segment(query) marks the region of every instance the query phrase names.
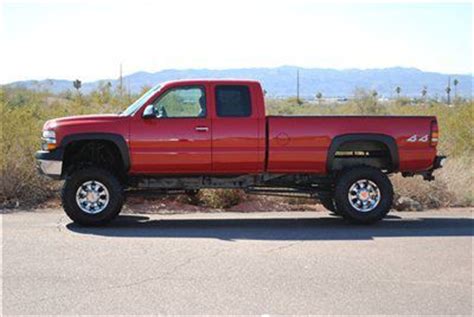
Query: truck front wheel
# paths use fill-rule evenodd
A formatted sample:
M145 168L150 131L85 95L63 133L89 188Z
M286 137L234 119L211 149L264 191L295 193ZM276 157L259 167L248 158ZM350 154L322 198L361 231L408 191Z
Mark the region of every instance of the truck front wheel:
M389 212L392 205L393 197L393 188L389 179L384 173L377 169L370 167L360 167L347 170L338 178L335 190L335 200L337 209L345 219L353 223L364 224L370 224L381 220Z
M76 223L85 226L98 226L106 224L115 218L119 213L123 205L124 199L123 189L117 177L107 170L94 167L87 167L89 168L80 169L67 176L63 187L61 196L63 207L68 217Z

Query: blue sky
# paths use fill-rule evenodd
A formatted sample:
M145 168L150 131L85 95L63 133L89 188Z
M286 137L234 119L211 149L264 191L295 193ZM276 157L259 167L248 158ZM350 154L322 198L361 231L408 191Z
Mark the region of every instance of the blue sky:
M172 68L214 68L271 67L283 65L344 69L353 68L415 67L427 71L447 73L472 73L472 6L471 2L450 4L427 2L415 4L408 2L394 3L328 2L301 0L288 0L258 1L242 0L235 2L209 0L191 1L182 0L166 1L135 0L131 1L59 1L15 1L3 0L1 7L0 34L2 41L0 83L29 79L55 78L92 80L117 77L120 62L125 74L143 70L152 72Z

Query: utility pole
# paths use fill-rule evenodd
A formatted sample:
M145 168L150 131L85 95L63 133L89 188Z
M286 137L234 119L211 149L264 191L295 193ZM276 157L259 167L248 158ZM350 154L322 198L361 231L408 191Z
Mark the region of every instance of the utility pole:
M299 79L299 69L297 69L297 71L296 76L297 74L296 83L296 88L297 92L296 90L297 96L297 103L300 105L301 104L299 91L300 87L298 86L300 86Z

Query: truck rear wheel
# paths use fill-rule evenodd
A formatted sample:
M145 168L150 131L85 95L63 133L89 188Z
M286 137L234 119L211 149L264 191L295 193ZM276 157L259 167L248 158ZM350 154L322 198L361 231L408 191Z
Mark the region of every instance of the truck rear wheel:
M353 223L364 224L369 224L374 223L384 218L391 208L393 199L393 187L388 177L378 169L370 167L360 167L347 170L338 178L335 190L335 200L337 209L345 219Z
M106 224L115 218L120 212L124 202L124 198L123 189L117 177L107 170L90 166L89 168L80 169L67 176L62 191L62 201L63 207L68 217L76 223L85 226L98 226Z

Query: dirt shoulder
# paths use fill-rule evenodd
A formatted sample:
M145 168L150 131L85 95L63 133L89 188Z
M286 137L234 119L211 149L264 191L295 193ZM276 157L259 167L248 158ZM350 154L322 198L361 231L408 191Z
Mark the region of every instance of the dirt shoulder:
M285 212L328 212L323 206L310 200L301 199L295 200L289 200L285 198L265 197L252 197L236 205L229 208L213 208L185 203L172 197L170 198L155 198L151 199L135 198L127 199L121 214L180 214L203 213L226 213L231 212L240 213ZM24 208L0 209L0 214L12 213L22 211L44 213L62 213L63 211L59 199L52 199L34 208ZM422 211L416 210L392 210L392 212L409 211L416 213L431 212L474 212L474 207L453 207L451 208L427 209Z

